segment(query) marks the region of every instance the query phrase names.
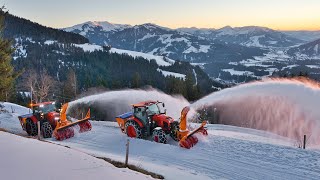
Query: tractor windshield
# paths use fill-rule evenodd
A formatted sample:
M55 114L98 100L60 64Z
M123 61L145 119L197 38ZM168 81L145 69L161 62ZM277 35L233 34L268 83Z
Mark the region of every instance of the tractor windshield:
M34 110L37 112L41 112L45 114L50 113L48 112L52 112L56 110L55 104L51 103L53 104L42 104L38 106L34 107Z
M158 108L157 104L153 104L149 106L148 109L148 115L160 114L159 107Z

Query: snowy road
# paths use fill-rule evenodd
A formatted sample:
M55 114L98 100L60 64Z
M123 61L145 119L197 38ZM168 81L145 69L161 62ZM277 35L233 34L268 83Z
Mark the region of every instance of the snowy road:
M163 175L168 179L186 178L187 179L215 179L219 178L234 179L320 179L320 152L295 148L291 142L275 139L276 136L260 131L220 125L209 125L209 136L205 139L200 136L200 141L195 147L190 150L183 149L179 147L172 141L165 145L143 140L135 139L131 139L130 154L130 162L146 169ZM76 137L62 142L58 142L52 139L52 142L72 147L97 156L104 156L123 161L125 152L126 135L122 134L115 123L105 122L93 122L93 130L85 134L80 134Z

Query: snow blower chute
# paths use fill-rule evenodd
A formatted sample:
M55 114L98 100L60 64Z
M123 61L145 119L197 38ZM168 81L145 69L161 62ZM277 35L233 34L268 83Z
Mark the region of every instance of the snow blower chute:
M89 123L90 115L90 108L88 111L84 119L78 120L74 122L69 121L67 118L66 112L68 107L68 103L67 103L63 105L61 110L60 113L60 118L58 122L57 120L57 124L53 132L53 136L58 140L62 140L70 138L74 136L74 126L79 126L80 129L79 130L80 133L88 131L90 131L92 127L90 121Z
M181 113L180 123L176 121L172 118L166 115L166 111L161 111L161 107L165 107L164 103L157 101L146 101L131 105L133 108L132 112L128 112L124 114L117 116L116 119L119 125L122 132L127 134L127 136L135 138L143 138L145 139L152 136L153 141L161 143L167 143L167 134L169 134L175 141L179 141L179 145L184 148L188 149L195 145L198 141L197 137L193 135L196 133L201 133L207 136L207 132L204 127L206 124L205 120L201 125L201 126L192 131L188 130L187 125L187 121L186 116L190 109L188 106L184 108Z

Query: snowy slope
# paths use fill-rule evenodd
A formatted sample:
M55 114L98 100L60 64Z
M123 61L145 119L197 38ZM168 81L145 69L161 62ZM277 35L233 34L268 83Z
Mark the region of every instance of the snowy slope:
M200 142L190 150L183 149L177 146L177 143L170 139L169 144L159 144L149 141L137 139L131 139L130 154L130 163L140 166L148 170L162 174L168 179L209 179L215 179L219 178L234 179L320 179L320 154L318 151L302 150L293 147L293 143L266 132L221 125L208 125L209 135L206 139L200 136ZM58 144L67 145L73 148L97 155L111 157L118 160L123 160L125 152L126 135L122 134L116 123L100 122L93 122L94 130L63 142L51 141Z
M111 48L110 53L125 54L134 57L134 58L141 57L150 61L151 60L155 60L158 65L161 66L169 66L173 64L174 64L175 61L164 56L158 56L156 55L139 52L127 50L119 49L115 48ZM102 46L86 43L84 44L72 44L75 46L81 48L85 51L90 52L96 51L103 50Z
M137 139L130 139L130 148L129 163L134 164L150 171L164 175L166 179L272 179L320 179L320 152L316 149L303 150L294 147L294 142L276 135L262 131L223 125L208 125L208 137L206 138L199 136L200 141L196 146L189 150L183 149L178 146L176 142L169 138L168 144L160 144L145 140ZM115 160L123 161L125 156L125 144L127 139L126 135L121 133L115 122L92 122L93 127L92 131L80 134L70 139L60 142L53 139L46 139L54 143L68 146L74 149L98 156L102 156L111 158ZM7 123L8 119L1 119L0 127ZM20 126L16 120L16 127Z
M0 153L0 173L1 179L23 180L27 179L40 180L56 180L71 179L84 180L91 179L89 180L111 179L116 180L131 179L135 180L146 179L154 179L148 176L143 175L127 169L119 169L104 161L78 151L49 143L43 142L33 139L21 137L0 131L0 140L1 144Z
M127 50L124 50L115 48L111 48L110 52L115 53L122 54L126 54L135 58L138 57L142 57L150 61L151 59L155 60L158 65L161 66L168 66L172 65L175 61L171 59L167 58L163 56L159 56L151 54L150 54L139 52Z

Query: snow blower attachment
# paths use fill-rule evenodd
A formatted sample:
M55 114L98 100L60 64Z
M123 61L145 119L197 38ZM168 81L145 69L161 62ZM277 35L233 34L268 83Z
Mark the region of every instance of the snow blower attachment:
M188 149L195 145L199 141L195 135L197 133L201 133L207 136L207 132L204 127L206 124L205 120L201 125L201 126L191 131L187 127L187 114L191 108L186 107L182 110L180 119L180 123L176 121L172 118L166 115L166 111L161 111L161 107L165 107L164 103L157 101L145 101L147 102L142 102L132 105L134 111L117 116L116 120L122 132L127 134L128 137L139 138L143 138L145 139L152 136L153 141L161 143L167 143L167 135L169 134L175 141L179 141L179 145L184 148Z
M179 145L184 148L190 149L192 147L198 142L198 138L194 135L197 133L201 133L204 135L209 135L204 127L205 126L207 122L205 121L202 122L201 126L191 131L187 129L187 113L188 113L190 109L188 106L184 108L183 109L181 112L180 123L179 127L179 131L177 131L175 132L177 137L179 140Z
M62 140L70 138L74 136L74 129L73 127L78 125L80 127L79 131L80 133L88 131L90 131L92 127L90 121L89 123L90 115L90 108L88 111L85 117L85 118L82 119L74 122L70 122L67 118L66 113L68 107L68 103L67 103L63 105L60 114L60 120L58 121L57 122L56 128L54 129L53 136L58 140Z

